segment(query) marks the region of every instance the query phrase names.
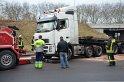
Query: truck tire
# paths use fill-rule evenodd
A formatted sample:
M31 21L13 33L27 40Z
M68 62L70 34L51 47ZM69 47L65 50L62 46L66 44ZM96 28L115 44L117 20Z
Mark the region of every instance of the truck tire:
M13 68L16 64L16 60L17 60L16 56L12 51L8 50L3 50L5 51L0 52L0 70L4 70Z
M102 54L102 47L100 46L98 46L94 48L94 56L96 57L100 57Z
M85 55L88 59L89 58L93 56L93 47L92 46L89 46L85 47Z

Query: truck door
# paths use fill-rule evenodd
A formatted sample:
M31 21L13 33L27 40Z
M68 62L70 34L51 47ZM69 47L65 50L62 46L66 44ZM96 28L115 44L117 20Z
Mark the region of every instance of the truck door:
M60 40L61 35L63 37L65 41L69 42L70 40L70 34L69 21L68 19L59 19L57 22L57 26L55 32L55 40L56 46L57 44Z

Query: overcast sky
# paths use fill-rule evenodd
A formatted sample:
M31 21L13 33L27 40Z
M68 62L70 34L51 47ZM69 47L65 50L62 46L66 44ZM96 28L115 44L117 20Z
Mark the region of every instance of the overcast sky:
M48 3L46 2L60 3L65 3L70 5L74 5L75 2L76 5L81 4L95 4L93 3L98 4L111 3L115 3L120 2L120 1L124 3L124 0L3 0L5 1L14 3L13 2L25 3L23 2L26 2L32 4L36 4L44 2Z

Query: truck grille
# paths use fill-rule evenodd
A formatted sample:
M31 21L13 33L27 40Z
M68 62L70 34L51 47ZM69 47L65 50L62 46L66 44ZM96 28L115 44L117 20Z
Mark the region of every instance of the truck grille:
M47 49L48 49L48 46L45 46L42 48Z
M49 39L41 39L45 41L45 43L49 43Z

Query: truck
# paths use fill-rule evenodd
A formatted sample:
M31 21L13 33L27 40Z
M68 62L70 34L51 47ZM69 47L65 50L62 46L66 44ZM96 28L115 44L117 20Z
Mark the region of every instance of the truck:
M45 51L44 57L48 59L49 59L54 56L59 56L57 50L57 45L60 40L61 35L63 37L65 41L67 41L69 46L68 53L68 59L70 59L76 55L79 55L88 57L97 56L101 56L103 49L105 49L105 40L99 39L94 39L92 36L82 37L79 36L79 32L77 16L76 7L70 6L69 7L57 8L59 9L52 10L48 12L47 12L42 16L37 19L37 24L36 31L33 36L34 40L38 39L38 36L41 35L42 35L42 39L45 41L46 45L44 48L44 53Z
M10 69L14 67L18 64L19 60L19 59L21 55L22 54L26 53L26 51L19 48L18 45L18 39L16 35L16 30L20 30L15 26L7 26L9 27L4 27L0 28L0 70L5 70Z

